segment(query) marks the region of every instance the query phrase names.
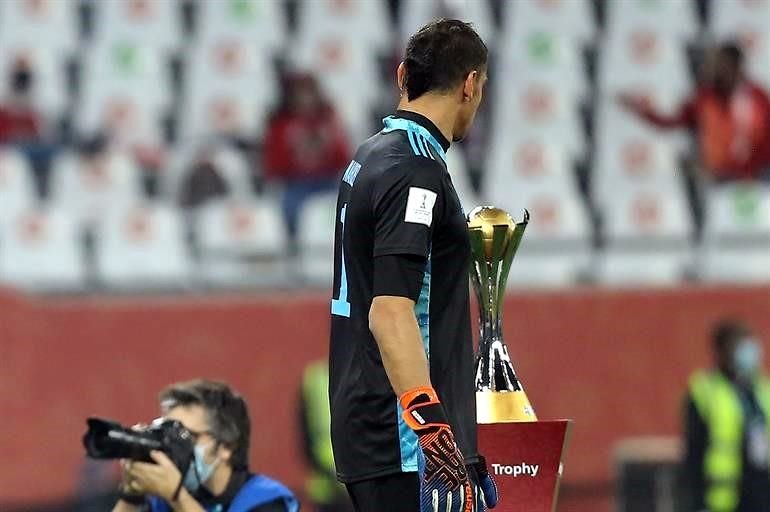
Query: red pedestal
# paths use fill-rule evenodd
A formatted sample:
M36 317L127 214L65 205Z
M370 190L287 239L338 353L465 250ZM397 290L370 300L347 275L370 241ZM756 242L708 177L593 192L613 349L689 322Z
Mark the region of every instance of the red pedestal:
M490 474L494 475L499 488L500 502L494 512L555 512L563 458L566 448L571 422L567 420L485 424L478 424L479 450L486 458Z

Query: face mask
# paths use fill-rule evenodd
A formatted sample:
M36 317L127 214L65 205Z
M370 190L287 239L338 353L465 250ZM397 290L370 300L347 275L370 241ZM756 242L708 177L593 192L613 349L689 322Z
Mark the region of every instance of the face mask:
M756 341L750 339L742 341L736 348L733 355L736 372L739 376L746 378L750 378L754 376L759 368L762 356L762 349Z
M219 463L219 458L210 464L206 463L205 458L205 452L210 445L203 445L197 444L194 448L194 458L187 470L183 485L189 492L193 493L197 491L201 485L205 483L212 475Z

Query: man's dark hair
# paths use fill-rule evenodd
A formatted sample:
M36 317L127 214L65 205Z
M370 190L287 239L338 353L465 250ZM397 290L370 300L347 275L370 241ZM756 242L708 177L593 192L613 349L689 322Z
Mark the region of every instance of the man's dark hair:
M714 350L718 353L722 353L735 342L749 335L750 331L744 324L734 319L725 319L716 324L712 332L712 338Z
M231 466L235 469L248 469L248 458L250 443L250 420L246 404L243 398L224 383L200 379L173 384L160 392L159 399L163 410L167 411L176 407L198 405L207 411L210 433L215 440L232 450Z
M488 51L486 45L471 25L460 20L448 19L439 19L427 24L411 37L408 43L404 60L405 70L403 85L409 100L413 100L428 92L445 92L458 85L473 71L480 71L487 63Z
M743 66L744 58L743 50L739 43L735 41L728 41L719 46L719 50L723 57L728 60L735 69L739 69Z

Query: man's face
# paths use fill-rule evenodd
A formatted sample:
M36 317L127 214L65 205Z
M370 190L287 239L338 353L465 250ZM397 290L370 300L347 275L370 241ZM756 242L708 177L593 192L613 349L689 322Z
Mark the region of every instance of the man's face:
M187 406L177 406L171 409L165 414L165 418L178 421L188 430L193 434L196 443L207 447L205 454L205 459L207 463L212 463L217 456L215 447L216 443L215 439L211 436L206 410L202 407L198 405L191 405Z
M470 101L462 104L453 133L453 142L461 140L469 133L482 99L483 95L483 90L487 81L487 74L485 69L475 75L473 86L473 96Z

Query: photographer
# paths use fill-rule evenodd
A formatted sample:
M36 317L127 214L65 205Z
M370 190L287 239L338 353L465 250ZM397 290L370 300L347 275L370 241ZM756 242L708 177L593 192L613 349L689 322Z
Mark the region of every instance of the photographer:
M201 380L172 384L160 394L160 403L164 418L179 421L192 435L195 443L193 460L184 476L165 453L158 451L150 452L155 464L122 460L124 472L120 490L121 497L112 512L168 512L172 511L197 512L297 512L300 506L290 491L281 484L266 477L250 473L248 467L250 421L245 400L223 383Z

